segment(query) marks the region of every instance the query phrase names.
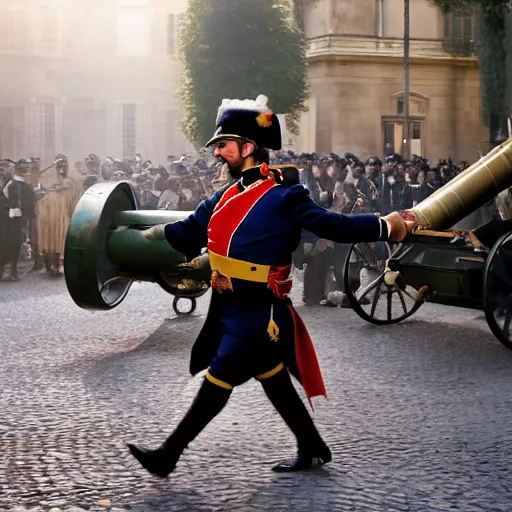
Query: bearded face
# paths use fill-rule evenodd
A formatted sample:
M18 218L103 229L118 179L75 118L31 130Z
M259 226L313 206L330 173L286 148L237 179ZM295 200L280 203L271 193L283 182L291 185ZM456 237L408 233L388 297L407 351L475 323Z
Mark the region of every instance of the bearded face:
M232 179L238 180L241 178L242 174L243 164L238 165L240 166L234 167L228 165L228 171Z
M240 151L240 147L238 141L232 140L222 140L215 143L214 156L219 159L228 166L228 170L231 177L237 180L241 177L244 166L244 159Z

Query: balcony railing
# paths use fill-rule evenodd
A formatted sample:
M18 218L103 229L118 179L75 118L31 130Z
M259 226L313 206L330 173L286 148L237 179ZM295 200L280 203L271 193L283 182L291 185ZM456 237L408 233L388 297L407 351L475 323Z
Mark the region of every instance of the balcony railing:
M362 36L346 34L329 34L310 39L307 54L308 59L312 60L335 56L388 57L403 58L404 48L403 38L381 38L373 36ZM426 39L410 39L410 59L431 59L452 60L456 56L460 58L472 58L474 53L457 53L447 50L444 40Z
M471 57L476 55L476 41L464 38L448 38L443 41L443 46L446 52L455 56Z

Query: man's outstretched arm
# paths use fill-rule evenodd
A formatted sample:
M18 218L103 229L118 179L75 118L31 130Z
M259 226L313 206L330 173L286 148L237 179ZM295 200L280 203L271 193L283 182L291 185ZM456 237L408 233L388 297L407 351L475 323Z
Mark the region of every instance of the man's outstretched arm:
M398 212L393 212L383 218L373 214L347 215L341 214L324 209L312 201L307 190L302 185L297 185L290 188L284 198L282 205L282 211L296 220L302 228L313 233L319 237L340 243L344 243L382 240L399 241L403 240L412 227L413 223L407 224Z
M208 241L207 232L208 225L216 205L226 189L222 189L200 203L194 212L186 219L168 224L159 224L143 232L144 236L149 240L162 240L166 239L173 248L186 255L188 262L200 254L201 249L207 246Z

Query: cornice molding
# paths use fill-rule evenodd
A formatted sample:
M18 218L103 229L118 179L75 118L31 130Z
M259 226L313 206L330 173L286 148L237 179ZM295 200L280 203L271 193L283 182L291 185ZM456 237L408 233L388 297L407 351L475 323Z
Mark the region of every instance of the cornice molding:
M382 38L370 36L363 36L331 34L310 39L307 54L308 61L312 62L325 60L374 61L392 61L403 60L404 45L403 39L395 38ZM476 57L466 57L454 55L446 52L442 40L426 39L410 39L410 59L412 63L427 63L434 62L441 64L475 67L479 65Z

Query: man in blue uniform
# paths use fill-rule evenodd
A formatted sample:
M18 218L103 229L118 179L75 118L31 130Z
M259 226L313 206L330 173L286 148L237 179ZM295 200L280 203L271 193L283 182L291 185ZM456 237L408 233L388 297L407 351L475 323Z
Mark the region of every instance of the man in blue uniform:
M205 324L192 350L190 369L193 375L207 368L203 383L190 409L175 430L160 447L154 450L132 444L128 445L133 456L151 473L165 478L173 471L180 456L187 446L226 405L233 388L252 378L259 380L268 398L296 437L298 449L296 459L276 465L274 471L297 471L330 462L332 457L291 381L290 372L302 383L308 399L326 393L315 352L304 324L289 301L291 257L300 240L301 229L305 229L320 237L342 243L358 241L401 240L406 236L408 227L396 211L384 218L373 215L346 216L325 210L310 199L308 191L299 182L296 168L271 168L264 162L268 156L266 149L281 149L281 132L277 117L268 109L266 96L260 96L255 100L224 100L217 116L215 136L206 144L214 147L214 155L224 161L237 182L219 191L201 203L188 219L170 224L155 226L144 233L149 240L166 238L173 248L183 252L194 265L208 257L211 268L212 300ZM198 256L206 246L209 255Z

